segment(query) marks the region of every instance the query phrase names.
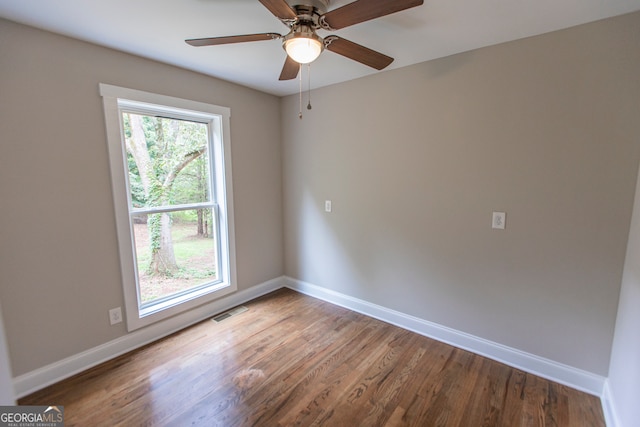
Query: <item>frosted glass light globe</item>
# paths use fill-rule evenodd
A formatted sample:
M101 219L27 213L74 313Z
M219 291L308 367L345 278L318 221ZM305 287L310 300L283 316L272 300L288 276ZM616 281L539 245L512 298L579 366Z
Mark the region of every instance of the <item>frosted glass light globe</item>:
M318 39L303 37L294 37L285 41L285 49L288 55L296 62L302 64L307 64L316 60L322 51L322 43Z

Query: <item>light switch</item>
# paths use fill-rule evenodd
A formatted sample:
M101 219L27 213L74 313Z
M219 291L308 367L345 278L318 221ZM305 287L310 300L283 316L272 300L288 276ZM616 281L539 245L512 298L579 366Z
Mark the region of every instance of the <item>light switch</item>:
M492 228L495 229L505 229L506 217L506 213L504 212L493 212L492 221Z
M332 210L332 201L330 200L325 200L325 212L331 212Z

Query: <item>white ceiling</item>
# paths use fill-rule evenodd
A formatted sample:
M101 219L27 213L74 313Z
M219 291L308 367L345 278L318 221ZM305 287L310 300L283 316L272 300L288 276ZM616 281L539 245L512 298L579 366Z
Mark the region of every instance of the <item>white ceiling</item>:
M0 0L0 16L15 21L196 71L276 95L286 95L298 92L298 80L283 82L277 80L286 55L278 40L196 48L186 44L183 39L268 32L287 33L287 28L256 0ZM393 57L395 61L386 69L393 69L486 46L552 31L634 11L640 10L640 0L425 0L424 5L371 21L355 25L333 33ZM377 71L326 50L312 65L312 87L316 88L361 77ZM331 1L330 10L350 2L350 0ZM321 36L330 34L319 30Z

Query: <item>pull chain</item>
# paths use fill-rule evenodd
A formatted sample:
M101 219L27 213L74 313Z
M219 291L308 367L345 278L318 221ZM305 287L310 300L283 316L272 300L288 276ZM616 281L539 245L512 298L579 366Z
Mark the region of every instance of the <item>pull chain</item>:
M308 102L307 109L310 110L312 109L311 102L311 65L309 62L308 67Z
M303 71L302 64L299 64L299 71L298 75L299 85L299 119L303 118L302 108L303 102L303 94L302 73ZM310 71L312 65L308 64L307 70L308 76L308 88L307 92L308 98L307 110L312 110L311 101L311 76Z
M299 113L299 119L303 119L302 108L302 64L299 64Z

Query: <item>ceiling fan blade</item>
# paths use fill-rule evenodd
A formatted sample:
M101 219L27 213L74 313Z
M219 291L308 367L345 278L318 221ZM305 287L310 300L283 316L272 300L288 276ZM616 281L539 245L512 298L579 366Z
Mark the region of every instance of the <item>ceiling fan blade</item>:
M292 20L297 18L297 14L295 10L290 7L288 3L284 0L259 0L273 15L282 20L289 19L287 20Z
M424 4L424 0L358 0L324 14L322 18L325 24L327 24L330 28L335 30L401 11Z
M300 64L292 59L287 55L286 60L281 73L279 80L283 81L284 80L291 80L296 78L299 72Z
M258 34L241 35L231 36L216 37L192 39L184 40L187 44L198 47L202 46L206 46L227 44L258 41L278 39L282 37L279 33L260 33Z
M383 69L392 63L394 59L388 56L363 46L337 36L331 35L324 38L326 49L381 71Z

